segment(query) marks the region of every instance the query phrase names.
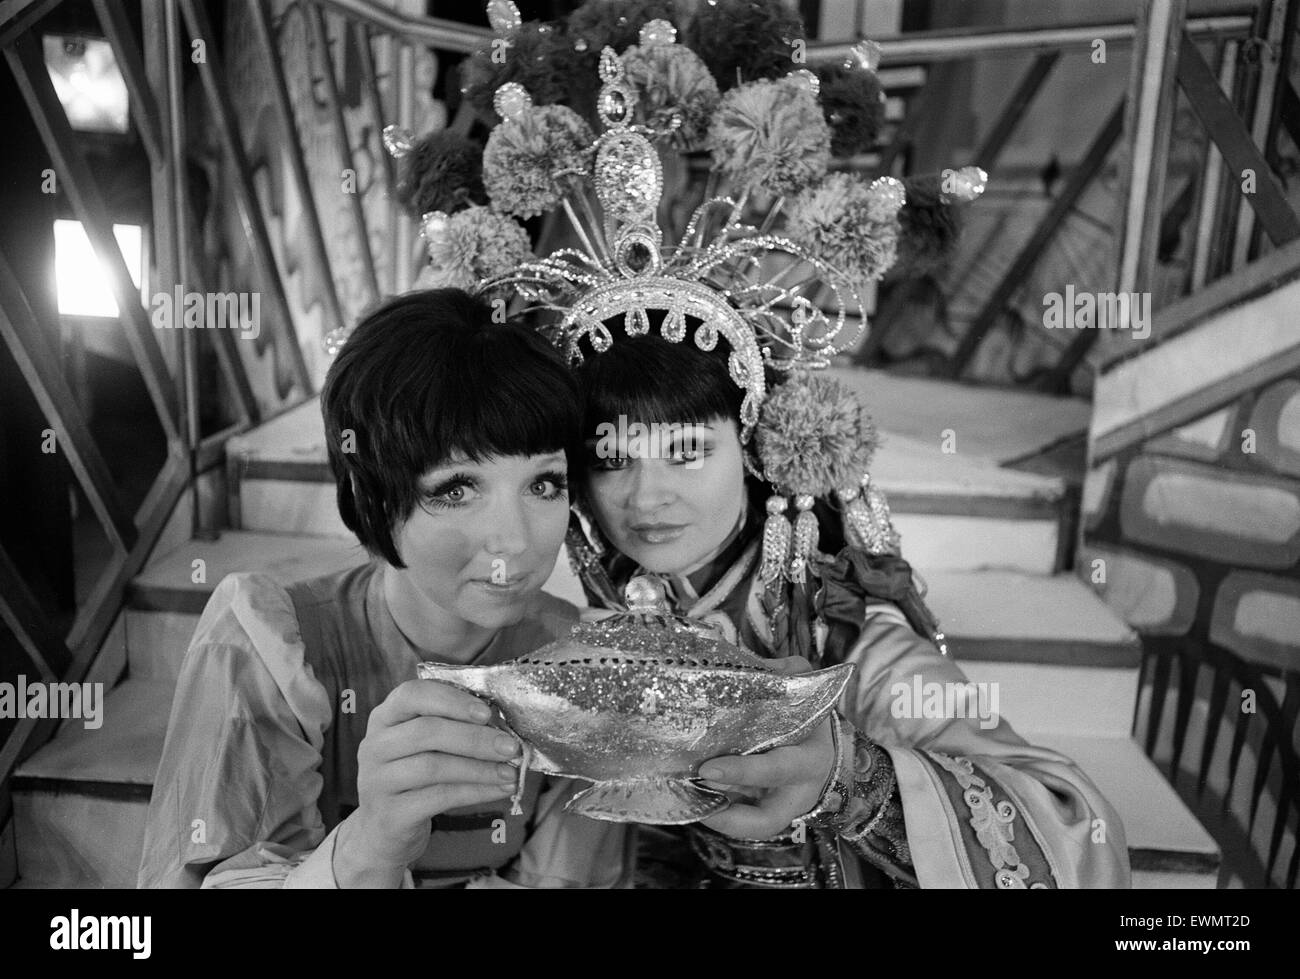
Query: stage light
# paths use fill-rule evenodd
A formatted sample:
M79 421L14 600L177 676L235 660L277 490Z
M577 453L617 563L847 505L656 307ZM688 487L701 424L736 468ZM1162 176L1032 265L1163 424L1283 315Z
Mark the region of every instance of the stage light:
M54 224L56 285L59 314L66 315L117 318L119 310L112 291L108 274L96 255L81 223L73 220L56 220ZM142 251L142 228L137 225L114 224L113 229L132 279L138 289L141 279Z
M110 44L106 40L74 35L45 35L42 40L45 61L54 87L74 130L93 132L125 133L128 127L129 103L127 90Z

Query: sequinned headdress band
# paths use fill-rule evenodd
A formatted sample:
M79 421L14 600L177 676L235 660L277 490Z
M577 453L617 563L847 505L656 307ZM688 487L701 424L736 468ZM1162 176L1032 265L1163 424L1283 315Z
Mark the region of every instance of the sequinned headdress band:
M524 24L510 0L492 0L487 9L496 36L491 52L470 60L468 96L482 100L489 92L498 121L481 153L467 138L445 131L418 141L408 133L387 129L384 142L395 156L412 159L405 182L418 206L430 259L429 285L460 285L487 297L517 299L516 313L541 310L558 322L547 331L573 364L616 343L611 323L631 338L657 331L665 340L711 350L724 340L729 374L742 391L741 442L751 446L759 475L771 485L760 574L766 582L804 581L817 537L814 499L838 499L849 543L875 553L897 553L898 542L884 498L867 475L876 432L854 395L818 370L860 342L868 324L859 293L889 270L898 256L906 185L890 175L867 181L853 173L829 170L832 152L859 151L845 142L844 118L853 120L851 144L884 98L874 74L879 49L867 41L855 46L847 64L817 73L787 63L752 80L735 82L684 43L670 20L645 14L669 3L592 0L564 26ZM713 154L709 187L678 235L664 235L665 158L702 148ZM519 219L562 212L579 244L534 257ZM778 0L755 3L720 0L696 11L692 37L700 37L702 18L788 17ZM972 200L984 190L985 174L970 167L947 172L939 206ZM595 100L569 76L591 68L592 55L600 84ZM616 52L615 36L640 14L635 42ZM824 84L833 86L837 109L827 117L819 100ZM586 107L601 129L599 136L566 100Z

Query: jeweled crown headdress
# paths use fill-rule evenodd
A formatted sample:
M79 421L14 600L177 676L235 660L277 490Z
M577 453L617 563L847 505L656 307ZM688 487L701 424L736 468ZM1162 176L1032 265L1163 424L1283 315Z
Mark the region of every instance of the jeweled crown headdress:
M522 299L516 313L543 309L556 321L546 329L573 364L582 361L584 344L598 356L614 343L610 322L632 337L649 334L656 318L663 339L709 351L725 338L730 376L744 392L740 415L742 443L753 445L757 473L776 489L768 501L760 574L766 582L804 580L817 535L814 499L834 495L842 506L848 542L872 553L897 553L898 542L883 495L867 475L876 431L852 393L817 371L859 342L868 324L859 292L887 273L898 257L905 183L889 175L867 181L853 173L830 171L832 149L852 153L875 134L884 97L874 74L879 48L862 41L846 64L817 70L773 68L771 35L753 49L770 52L758 78L745 81L745 66L708 65L693 47L679 43L663 0L592 0L571 17L569 28L523 23L511 0L492 0L487 6L496 41L469 62L468 96L481 102L489 93L498 121L482 151L462 135L442 131L417 142L411 134L386 129L384 142L395 156L412 158L404 182L409 197L417 201L430 262L426 285L459 285L489 297ZM670 242L661 221L665 176L663 159L702 147L712 152L713 166L703 198ZM770 35L790 17L779 2L719 1L697 10L691 26L697 38L730 15ZM546 213L565 214L578 243L536 258L519 220ZM933 206L972 200L984 190L985 174L970 167L947 173ZM603 130L598 136L570 103L590 100L575 78L594 57L601 84L592 111ZM634 42L619 53L611 42L638 26ZM832 89L834 112L818 99L824 84ZM762 204L766 213L755 223L746 219L747 209Z

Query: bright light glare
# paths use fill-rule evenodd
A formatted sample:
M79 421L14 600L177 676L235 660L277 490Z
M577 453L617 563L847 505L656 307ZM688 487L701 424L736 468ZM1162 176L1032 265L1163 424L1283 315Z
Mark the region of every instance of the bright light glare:
M56 220L54 224L56 277L59 313L65 315L94 316L116 318L119 313L106 270L97 258L81 223L73 220ZM113 229L132 279L138 289L141 279L142 245L142 230L140 226L114 224Z
M110 44L105 40L79 36L47 35L42 38L44 58L54 87L72 126L75 130L126 133L129 121L129 103L127 90Z

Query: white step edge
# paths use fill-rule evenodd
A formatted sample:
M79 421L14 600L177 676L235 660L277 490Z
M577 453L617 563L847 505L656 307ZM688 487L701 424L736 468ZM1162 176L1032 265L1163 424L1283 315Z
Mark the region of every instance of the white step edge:
M1090 447L1122 430L1140 426L1151 430L1158 413L1202 392L1211 397L1217 386L1247 372L1276 363L1281 356L1300 357L1300 333L1296 325L1295 311L1300 305L1300 279L1264 295L1231 308L1097 377L1094 395L1095 407L1089 435Z

